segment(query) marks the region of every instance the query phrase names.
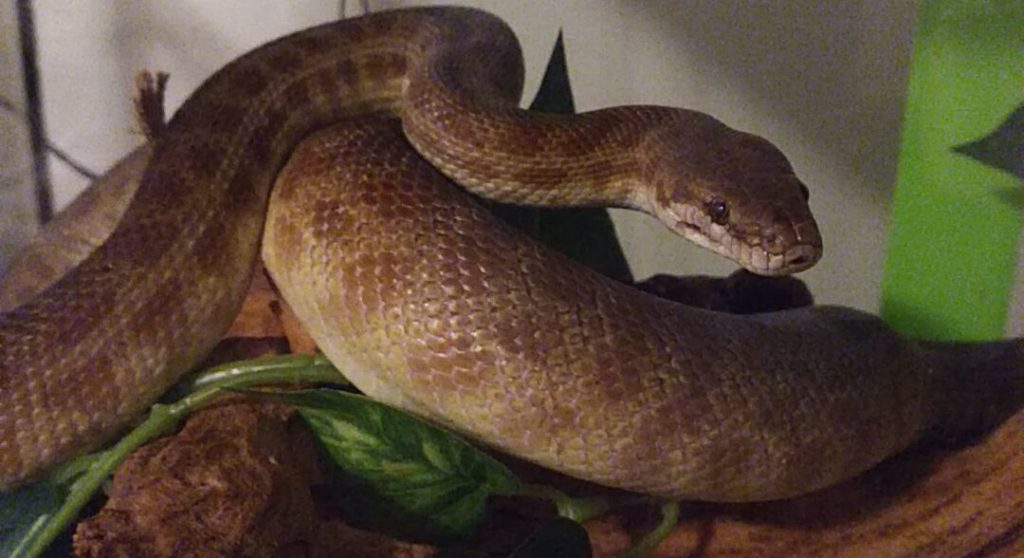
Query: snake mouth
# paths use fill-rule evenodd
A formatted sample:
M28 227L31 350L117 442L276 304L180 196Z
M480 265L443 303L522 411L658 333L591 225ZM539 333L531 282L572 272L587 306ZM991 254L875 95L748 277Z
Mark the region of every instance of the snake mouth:
M787 275L808 269L820 259L821 251L820 246L810 243L799 243L784 247L782 251L773 251L767 248L759 236L736 234L730 226L713 223L707 216L695 208L688 208L686 218L680 219L678 214L674 216L675 226L671 228L688 240L700 246L732 260L752 273L765 276L780 276Z

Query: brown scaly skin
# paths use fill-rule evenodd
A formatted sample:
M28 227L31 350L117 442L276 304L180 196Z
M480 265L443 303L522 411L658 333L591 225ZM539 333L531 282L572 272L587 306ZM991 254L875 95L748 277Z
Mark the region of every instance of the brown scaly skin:
M125 157L98 179L49 223L32 242L12 258L4 272L0 286L0 313L11 310L40 293L80 262L106 239L121 217L137 187L149 158L150 150L148 146L141 146Z
M0 282L0 313L12 310L41 293L81 262L107 239L121 218L135 194L152 153L151 147L148 143L136 148L102 175L97 178L71 203L43 227L39 234L7 264ZM137 121L148 140L152 141L162 133L166 126L164 114L164 98L168 74L141 72L136 77L136 92L133 98Z
M538 247L499 225L402 146L394 125L363 120L307 142L284 174L297 184L336 179L348 184L333 195L278 188L263 255L285 295L333 361L365 392L432 418L490 444L562 471L606 484L670 497L724 501L766 500L802 494L855 475L932 430L976 423L983 414L1003 415L1019 401L1021 378L1018 344L985 345L985 367L961 345L935 350L897 337L875 318L849 309L821 308L742 318L680 307L610 282ZM348 115L383 110L402 114L405 133L438 166L483 194L536 203L610 203L649 209L691 239L706 229L716 250L726 230L745 240L747 264L775 274L813 265L821 244L800 184L786 160L768 143L697 113L657 107L603 110L577 120L527 116L505 104L519 95L518 49L506 27L480 12L426 10L389 13L314 29L262 48L225 68L194 94L161 135L135 200L110 240L67 277L34 301L0 318L0 486L11 487L117 433L206 352L231 321L253 266L268 186L294 145L311 130ZM996 402L987 391L950 389L987 382L1001 397ZM326 282L341 284L333 293L310 289ZM517 193L530 180L554 180ZM592 194L576 195L584 183L596 184ZM645 180L654 182L641 192L629 189Z
M643 294L591 272L531 242L496 221L401 144L397 125L375 120L352 121L313 135L296 150L273 191L263 257L282 293L329 357L368 395L428 417L513 454L569 474L616 487L675 498L721 501L745 501L785 498L830 485L862 471L934 429L972 427L992 388L1006 390L1020 384L1020 370L995 367L1024 361L1017 344L992 345L992 362L970 373L942 365L948 358L933 358L930 350L893 334L877 318L846 308L820 307L744 317L701 311ZM983 368L990 383L966 396L964 389ZM999 409L1006 412L1020 396L1018 388ZM949 346L953 354L973 363L962 346ZM306 278L320 277L314 290Z

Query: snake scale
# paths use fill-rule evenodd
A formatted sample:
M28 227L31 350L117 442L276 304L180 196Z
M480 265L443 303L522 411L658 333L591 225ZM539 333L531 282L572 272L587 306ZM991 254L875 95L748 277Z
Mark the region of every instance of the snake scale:
M187 100L158 139L136 195L112 236L72 272L28 303L0 316L0 489L18 486L61 461L104 442L133 420L216 344L239 307L260 249L273 278L328 357L363 391L528 460L598 483L667 497L719 501L755 501L789 497L822 488L861 472L926 435L971 431L1006 416L1022 400L1024 347L1017 341L964 345L912 341L892 332L875 316L844 308L820 307L743 317L680 306L606 279L530 241L497 221L446 176L480 196L533 205L611 205L646 210L689 239L762 274L785 274L811 266L820 256L821 240L806 203L807 193L784 156L768 142L694 111L648 106L612 108L570 117L532 114L517 108L523 75L517 41L500 19L471 9L435 8L387 12L312 28L260 47L220 70Z

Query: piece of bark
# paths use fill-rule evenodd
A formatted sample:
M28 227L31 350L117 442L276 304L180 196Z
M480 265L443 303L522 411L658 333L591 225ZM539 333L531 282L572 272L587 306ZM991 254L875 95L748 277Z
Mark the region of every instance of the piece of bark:
M339 520L328 519L318 523L316 531L308 552L305 556L309 558L333 558L343 556L347 558L428 558L436 553L436 549L428 545L409 543L396 540L380 534L354 528Z
M317 347L316 343L301 322L288 303L282 298L280 298L276 307L276 311L284 333L288 341L291 352L302 354L312 354L317 351Z
M285 329L279 315L280 297L261 268L254 275L242 307L225 336L226 339L239 338L245 338L286 337Z
M289 420L290 410L275 404L238 402L201 411L190 418L180 433L149 444L137 451L116 470L108 502L98 514L80 523L73 539L76 558L107 556L149 558L192 556L208 558L310 558L342 555L371 558L424 558L435 552L432 547L407 543L350 527L320 510L311 492L322 482L313 438L301 422Z
M254 276L242 308L225 337L229 339L238 338L259 338L278 337L286 339L289 353L312 354L317 350L316 343L274 287L265 270L261 267Z
M309 541L315 530L315 510L309 494L310 479L307 465L315 456L298 454L301 444L293 444L285 418L290 411L281 406L262 404L239 404L205 410L193 416L178 435L153 442L133 453L118 469L111 487L109 501L97 515L80 524L73 539L76 557L122 556L148 558L181 556L224 557L276 557L278 549L298 541Z
M289 412L264 403L233 402L200 412L189 418L182 432L147 445L134 453L116 472L109 500L100 513L80 524L75 537L75 556L81 558L100 556L134 556L154 558L167 556L313 558L345 556L360 558L425 558L437 552L431 545L410 543L348 525L337 502L337 488L328 488L317 454L317 443L301 421L288 420ZM493 503L478 540L462 548L461 556L480 558L505 557L550 514L537 514L537 500ZM226 345L243 340L225 340ZM559 478L549 473L542 478ZM275 512L283 507L288 513Z
M135 78L136 89L133 98L133 105L135 110L136 120L147 139L151 141L158 138L163 134L167 123L165 115L165 96L167 83L169 79L169 74L165 72L158 72L142 71L137 74Z

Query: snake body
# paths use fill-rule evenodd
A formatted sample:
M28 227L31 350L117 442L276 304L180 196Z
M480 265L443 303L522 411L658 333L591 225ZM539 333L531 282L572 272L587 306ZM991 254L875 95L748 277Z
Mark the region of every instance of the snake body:
M789 273L815 263L822 245L801 184L787 161L770 143L697 112L648 106L609 109L572 117L537 116L516 108L523 74L516 39L502 22L480 11L444 8L389 12L314 28L265 45L225 67L190 97L159 137L135 198L110 238L74 270L34 300L0 317L0 488L17 486L60 461L103 442L135 418L214 345L235 315L256 260L270 186L291 154L272 196L263 246L264 259L280 289L330 359L369 395L415 412L518 456L598 483L675 498L738 502L782 498L821 488L857 474L930 432L968 429L1017 407L1021 397L1024 356L1017 341L964 346L906 341L871 315L831 306L741 318L680 306L614 283L542 248L500 224L442 176L441 171L478 195L531 204L605 204L645 209L682 234L763 274ZM406 139L433 167L407 148Z

